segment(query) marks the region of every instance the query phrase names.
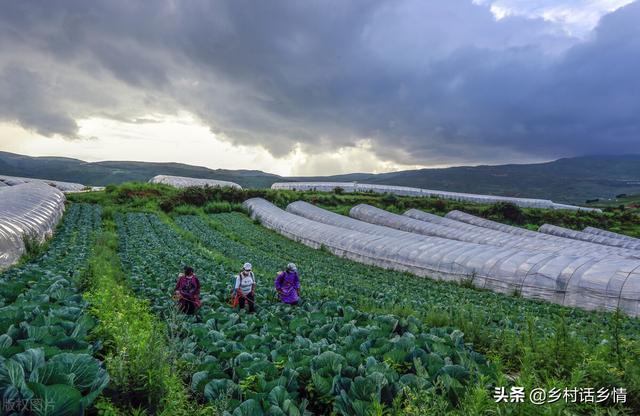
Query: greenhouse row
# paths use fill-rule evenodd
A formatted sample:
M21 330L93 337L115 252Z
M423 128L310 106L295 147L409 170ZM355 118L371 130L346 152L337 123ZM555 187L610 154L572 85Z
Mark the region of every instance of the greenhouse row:
M634 243L639 240L619 234L611 233L622 237L627 237L621 245L611 239L593 238L588 238L591 234L587 234L587 229L605 231L590 227L581 232L549 225L565 232L564 234L558 233L547 233L540 231L534 231L489 220L456 210L450 212L444 217L439 216L414 209L410 209L403 214L406 216L428 222L445 225L454 228L458 228L469 231L480 230L492 230L507 234L522 236L532 240L539 240L541 244L568 245L574 248L580 247L585 248L595 248L600 256L604 252L610 252L613 246L614 253L623 257L637 257L640 245ZM584 235L584 238L576 239L570 235ZM612 247L602 247L607 244Z
M0 269L5 268L16 262L25 251L24 238L33 238L39 241L52 234L55 227L63 215L65 204L65 196L60 190L38 181L4 187L0 187Z
M243 203L254 218L259 219L262 225L290 238L315 248L324 248L334 254L363 263L396 270L445 281L470 282L473 286L507 294L516 293L527 298L544 300L567 306L592 310L596 309L611 310L618 308L633 316L640 316L640 260L614 257L569 255L554 252L526 250L482 244L430 236L411 237L391 231L385 236L378 227L370 233L363 227L358 230L327 224L285 211L260 198L252 198ZM290 210L304 209L304 205L298 204Z
M410 210L404 215L398 215L365 204L361 204L352 208L349 215L354 218L374 224L428 236L435 236L474 243L527 250L552 252L567 255L590 256L600 257L604 255L620 258L640 258L640 252L604 246L561 238L554 238L540 233L536 236L527 236L512 234L462 223L455 226L431 223L428 214L415 210ZM440 218L444 221L454 221Z
M84 190L88 188L84 185L77 183L50 180L42 179L30 178L7 176L0 175L0 186L14 186L23 184L36 182L37 183L42 183L56 188L64 192L76 192Z
M484 228L487 228L507 233L526 236L536 238L554 239L555 236L545 235L538 232L489 220L482 218L457 210L453 210L446 214L444 218L459 222L473 225Z
M362 192L387 193L402 196L429 197L476 203L489 204L500 202L505 202L512 203L520 207L535 208L559 209L593 211L600 212L601 210L592 208L588 208L564 204L559 204L549 200L543 199L521 198L453 192L424 189L411 187L373 184L365 184L354 182L278 182L271 185L271 189L288 190L333 192L336 188L340 188L345 192Z
M580 231L573 230L549 224L543 224L538 231L543 233L568 238L581 241L585 241L607 246L618 247L633 250L640 250L640 242L635 242L616 238L612 238Z
M640 239L632 237L601 229L592 227L586 227L583 232L591 234L597 235L629 241L635 242L640 244Z
M501 223L474 216L457 210L452 211L444 217L439 216L414 209L410 209L404 213L404 215L419 220L441 224L454 228L458 228L469 231L484 230L492 230L507 234L522 236L532 240L537 240L541 244L564 245L568 245L573 248L579 247L596 249L596 255L601 255L603 250L609 250L594 242L581 241L530 230ZM637 251L632 249L617 249L616 254L620 256L633 258L638 256Z
M177 188L198 187L232 187L238 189L243 189L240 185L234 182L218 180L176 176L162 175L158 175L149 180L150 183L156 183L169 185Z
M610 253L612 249L621 255L627 257L636 257L637 255L639 246L632 242L625 243L626 239L622 245L618 245L615 241L609 240L603 240L601 236L596 236L585 232L581 232L547 224L540 227L539 231L534 231L496 222L468 214L460 211L455 210L446 214L445 218L457 222L495 230L507 233L519 235L534 239L539 239L547 241L560 241L569 242L574 246L581 246L590 245L597 248L603 253ZM577 238L578 235L585 236L582 238ZM605 241L609 241L609 244L605 244Z
M364 204L353 207L350 213L351 218L322 209L302 201L296 201L288 206L286 210L294 214L319 222L366 233L376 235L392 236L405 239L423 236L431 236L489 245L516 248L526 250L543 251L573 255L602 257L604 251L609 257L624 258L640 258L640 253L615 249L605 250L600 246L592 244L586 244L556 237L555 242L543 241L496 231L458 222L416 210L408 210L404 217ZM431 223L437 219L440 223ZM548 236L541 234L543 238Z
M368 223L323 209L303 201L296 201L287 206L286 211L299 216L318 222L368 234L389 237L401 238L407 240L411 239L419 241L424 241L424 237L416 234Z

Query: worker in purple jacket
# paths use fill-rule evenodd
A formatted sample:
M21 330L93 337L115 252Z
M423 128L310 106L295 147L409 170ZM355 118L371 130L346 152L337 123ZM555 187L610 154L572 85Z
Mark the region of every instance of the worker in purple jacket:
M292 305L297 305L300 299L299 297L300 293L300 281L296 265L293 263L289 263L285 271L278 273L274 283L280 299L284 303Z

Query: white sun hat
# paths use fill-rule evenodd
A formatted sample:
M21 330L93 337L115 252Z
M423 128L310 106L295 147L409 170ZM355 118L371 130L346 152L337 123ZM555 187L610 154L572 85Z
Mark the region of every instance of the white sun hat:
M249 264L248 262L243 265L243 270L247 271L251 271L252 270L252 266L250 262Z

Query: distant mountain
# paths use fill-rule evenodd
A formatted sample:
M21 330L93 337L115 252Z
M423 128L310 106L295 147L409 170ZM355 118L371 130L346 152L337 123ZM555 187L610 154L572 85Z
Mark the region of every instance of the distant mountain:
M29 157L0 151L0 175L22 176L83 183L89 185L104 185L129 181L146 181L158 174L185 176L232 181L238 183L244 187L263 188L279 181L354 181L369 183L409 186L451 191L549 199L559 202L583 204L587 199L601 199L612 198L619 194L640 194L640 155L602 156L590 156L560 159L552 162L532 164L515 164L491 166L468 166L438 169L421 169L379 174L360 173L319 177L297 177L287 178L255 170L238 170L212 169L176 163L122 162L100 162L90 163L75 159L52 157Z
M584 204L586 200L612 198L619 194L640 194L640 155L622 155L620 156L592 156L565 158L550 162L533 164L515 164L491 166L468 166L439 169L421 169L379 174L358 174L308 178L291 178L297 180L358 181L364 183L411 186L439 190L548 199L559 202Z
M129 162L111 161L90 163L75 159L52 157L31 157L4 152L0 152L0 175L6 175L30 177L83 183L84 185L102 186L130 181L138 181L145 182L154 176L161 174L223 180L235 182L244 187L263 188L284 179L278 176L255 170L230 170L218 169L214 170L203 167L174 163Z

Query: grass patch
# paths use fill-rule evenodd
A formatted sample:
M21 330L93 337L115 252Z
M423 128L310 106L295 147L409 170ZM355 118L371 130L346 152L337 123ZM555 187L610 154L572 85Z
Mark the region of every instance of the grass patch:
M37 235L33 234L24 234L23 237L23 242L25 249L17 264L17 266L25 264L34 261L39 258L42 254L46 252L49 244L49 239L41 240Z
M168 330L166 324L153 314L147 301L138 299L124 283L123 274L117 254L118 243L114 223L110 220L105 220L105 229L98 238L88 270L82 275L82 284L87 290L85 297L90 304L90 312L100 321L92 335L104 341L103 360L112 380L105 393L105 397L96 405L102 414L110 415L121 414L195 415L200 414L211 414L208 409L201 408L190 396L178 370L179 365L168 344Z

